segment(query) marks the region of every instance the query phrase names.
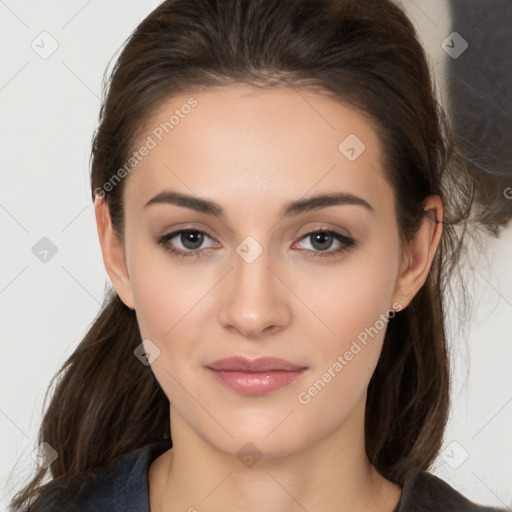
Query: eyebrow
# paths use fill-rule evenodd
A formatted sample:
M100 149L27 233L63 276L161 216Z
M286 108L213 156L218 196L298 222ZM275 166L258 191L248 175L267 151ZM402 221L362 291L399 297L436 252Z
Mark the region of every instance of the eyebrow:
M374 208L365 200L353 194L345 192L337 192L335 193L328 193L314 196L304 199L295 200L285 204L280 213L281 218L300 214L309 211L316 210L327 207L341 205L354 205L361 206L372 213L375 213ZM164 190L156 195L145 204L144 208L158 204L170 204L184 207L210 215L224 217L224 212L221 206L213 201L169 190Z

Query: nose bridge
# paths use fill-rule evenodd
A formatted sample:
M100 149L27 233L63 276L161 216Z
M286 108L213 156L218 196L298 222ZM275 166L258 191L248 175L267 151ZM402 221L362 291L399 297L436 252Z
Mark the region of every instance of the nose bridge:
M271 270L272 266L272 252L261 244L255 238L248 236L236 248L233 258L234 269L230 274L231 284L228 288L228 295L224 297L221 315L221 322L226 327L233 327L246 336L258 336L261 332L270 327L282 327L289 321L290 313L288 305L285 301L285 294L279 289L280 283Z

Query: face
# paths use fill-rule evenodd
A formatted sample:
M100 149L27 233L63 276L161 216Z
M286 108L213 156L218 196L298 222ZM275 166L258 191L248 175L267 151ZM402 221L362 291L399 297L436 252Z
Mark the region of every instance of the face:
M381 163L382 149L371 122L353 109L315 93L287 89L257 90L244 86L230 86L172 98L153 116L141 141L149 148L126 179L124 256L128 286L118 291L126 304L134 308L147 351L157 354L151 368L171 403L171 420L224 452L235 454L249 441L268 456L288 455L349 426L356 412L360 415L368 384L379 358L389 315L407 305L397 300L401 250L392 189L385 179ZM265 356L284 359L300 371L264 369L263 374L210 369L215 361L237 355L251 360ZM165 123L177 108L180 112L171 130ZM315 199L330 194L330 202ZM178 201L172 193L189 197Z

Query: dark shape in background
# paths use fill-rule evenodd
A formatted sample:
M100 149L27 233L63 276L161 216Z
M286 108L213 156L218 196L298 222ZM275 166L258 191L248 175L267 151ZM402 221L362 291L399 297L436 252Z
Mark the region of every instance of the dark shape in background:
M506 224L512 217L512 0L451 0L452 16L452 31L459 33L470 45L457 59L449 58L447 74L450 108L458 142L464 153L472 162L471 171L478 181L477 200L485 207L483 212L485 223L497 228Z

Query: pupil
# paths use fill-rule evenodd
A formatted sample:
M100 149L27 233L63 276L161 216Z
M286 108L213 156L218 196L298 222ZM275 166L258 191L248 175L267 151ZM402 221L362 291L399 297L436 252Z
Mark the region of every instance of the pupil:
M203 239L203 235L198 232L186 232L181 234L181 241L184 246L189 249L196 249L200 247L202 243Z
M316 233L312 235L313 239L313 241L312 245L317 249L328 249L332 243L333 235L322 233ZM326 245L322 246L322 244L327 244L327 248ZM320 244L320 247L315 246Z

